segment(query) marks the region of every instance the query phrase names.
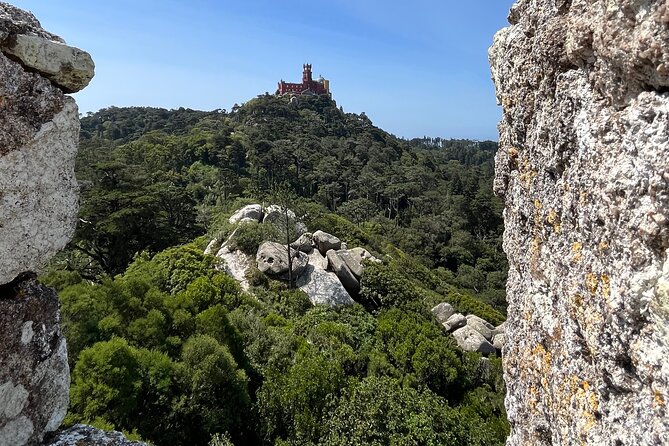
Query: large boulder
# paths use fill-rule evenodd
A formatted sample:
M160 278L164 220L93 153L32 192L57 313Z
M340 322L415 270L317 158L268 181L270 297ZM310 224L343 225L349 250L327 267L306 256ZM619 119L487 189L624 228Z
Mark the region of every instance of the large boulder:
M481 318L475 315L466 315L467 325L474 329L483 335L488 341L492 341L493 336L495 328L493 325Z
M263 222L265 224L270 224L274 226L279 230L281 234L285 234L289 232L291 238L304 233L307 231L306 225L298 220L294 211L282 207L277 205L271 205L265 208Z
M216 254L216 256L223 261L216 266L216 269L221 270L239 282L240 285L243 290L248 291L250 287L250 283L248 282L247 275L252 266L252 257L239 250L231 250L228 246L224 245Z
M323 304L323 305L334 306L348 304L353 304L354 302L336 275L315 265L309 264L303 274L297 279L296 286L307 294L314 305Z
M496 350L492 344L482 335L477 331L469 326L465 326L454 331L452 335L456 341L457 345L465 351L478 352L486 355L491 354L496 352Z
M334 272L349 293L356 295L360 289L360 283L345 263L339 256L335 250L333 249L327 251L326 255L330 269Z
M90 55L84 51L40 36L34 35L18 34L2 44L2 52L12 56L20 61L22 65L41 74L67 93L72 93L80 91L88 85L93 77L95 66Z
M279 276L284 279L288 279L289 263L288 250L286 245L273 242L264 242L258 249L256 257L257 266L260 271L266 274L274 276ZM293 280L300 276L308 264L308 256L304 253L297 250L291 249L292 265L292 276Z
M230 224L236 224L242 222L242 220L249 222L255 221L256 222L261 222L263 218L263 207L259 204L251 204L243 207L234 212L228 220Z
M54 431L59 427L68 409L70 380L65 336L61 333L58 297L54 291L40 284L31 276L22 276L14 282L0 286L0 368L0 445L16 445L39 444L46 433Z
M375 262L380 262L366 250L364 248L358 247L351 249L344 249L345 244L341 243L342 249L336 251L337 253L355 276L357 279L361 279L364 269L364 261L367 260Z
M448 332L450 332L467 325L467 320L465 316L459 313L455 313L449 317L446 321L442 323L443 328Z
M79 129L78 111L74 100L64 95L64 89L51 82L53 76L67 76L72 60L64 54L77 52L82 58L91 59L85 53L65 45L62 39L42 29L38 21L30 14L6 3L0 3L0 284L9 282L24 271L38 271L59 250L69 241L74 231L78 207L78 188L74 173L74 162L78 145ZM31 39L49 42L62 48L64 52L35 54L33 59L38 62L37 67L13 53L14 48ZM45 72L41 63L59 67Z
M499 351L502 351L503 348L506 340L506 336L503 332L498 334L494 335L492 342L493 346Z
M313 233L313 240L315 245L321 253L321 254L325 256L329 250L339 250L341 247L341 240L333 235L319 230Z
M302 234L298 239L291 243L291 247L300 251L304 252L308 254L313 251L313 235L307 232Z
M495 190L505 201L505 228L503 245L510 263L507 288L508 320L503 362L507 394L505 401L511 430L507 445L661 445L669 439L669 193L669 13L667 0L520 0L512 7L510 26L497 34L489 55L498 99L503 108L494 181Z
M443 323L447 321L455 312L451 304L443 302L430 309L432 313L438 321L439 323Z
M326 257L320 254L319 250L312 250L312 252L308 254L309 260L309 264L315 267L323 270L327 270L328 266L328 261Z

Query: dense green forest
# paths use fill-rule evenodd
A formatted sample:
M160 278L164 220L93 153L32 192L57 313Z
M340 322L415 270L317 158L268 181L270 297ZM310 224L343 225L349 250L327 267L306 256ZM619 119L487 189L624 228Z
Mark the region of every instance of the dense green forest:
M67 420L120 429L154 444L381 445L503 445L508 430L503 407L504 390L499 359L461 351L432 316L429 308L442 301L450 302L459 312L476 314L496 325L505 319L506 260L501 249L502 203L491 192L495 143L427 138L405 141L375 127L365 115L346 113L327 97L289 98L263 95L233 109L208 112L146 108L107 108L83 118L77 172L82 191L79 229L69 247L55 259L43 280L59 290L72 370L71 408ZM341 308L313 307L305 294L281 282L254 276L250 293L243 292L235 280L213 269L216 258L202 254L209 239L231 233L227 219L234 210L250 202L270 202L277 189L288 189L307 226L334 234L353 246L364 246L384 262L366 267L357 304ZM259 227L248 227L246 246L251 253L268 235Z

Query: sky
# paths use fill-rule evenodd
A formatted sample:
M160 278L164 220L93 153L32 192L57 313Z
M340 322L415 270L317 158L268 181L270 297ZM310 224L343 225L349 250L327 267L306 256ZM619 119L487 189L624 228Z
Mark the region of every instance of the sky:
M411 138L422 136L498 140L496 125L502 113L496 102L487 59L487 50L496 31L507 25L506 17L513 0L410 0L334 0L319 2L299 0L119 0L115 1L67 0L8 0L14 5L32 11L45 29L61 36L70 44L88 51L96 62L96 76L85 90L75 95L82 114L111 106L149 106L169 108L183 107L202 110L229 109L265 92L275 93L278 80L301 82L302 63L312 63L315 78L320 75L329 79L334 100L347 112L364 113L379 127L400 137Z

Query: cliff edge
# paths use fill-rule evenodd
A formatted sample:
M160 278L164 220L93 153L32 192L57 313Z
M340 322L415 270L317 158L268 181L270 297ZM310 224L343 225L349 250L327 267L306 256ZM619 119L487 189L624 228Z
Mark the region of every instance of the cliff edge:
M498 101L504 107L500 129L500 148L496 158L495 189L506 201L504 247L509 259L507 342L504 349L505 378L508 389L506 405L512 430L506 445L666 445L669 434L669 265L667 258L669 241L669 3L660 0L607 2L602 0L518 0L509 13L510 26L497 33L489 55Z

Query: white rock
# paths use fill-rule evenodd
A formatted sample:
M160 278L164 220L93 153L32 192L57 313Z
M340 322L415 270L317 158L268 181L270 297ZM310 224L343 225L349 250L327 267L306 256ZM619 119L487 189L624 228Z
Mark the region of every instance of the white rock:
M217 252L216 257L217 257L224 261L216 267L237 280L244 291L249 291L250 285L247 279L247 273L252 265L252 258L244 253L238 250L231 251L227 246L224 246Z
M459 347L466 351L477 352L484 354L488 354L495 353L496 351L493 345L484 338L479 332L468 326L465 326L454 331L452 335L455 339Z
M251 204L241 208L234 212L232 216L228 220L230 224L235 224L239 223L242 219L248 219L253 220L259 222L263 219L263 212L261 204Z
M24 66L37 71L43 76L49 78L52 82L60 87L67 93L73 93L81 90L86 87L94 76L95 66L91 57L88 53L77 48L34 35L18 34L11 39L1 48L4 53L9 54L19 59Z
M77 219L79 190L74 174L74 162L78 146L79 126L77 107L73 100L68 98L62 111L55 116L52 121L44 124L31 143L0 157L0 284L9 282L24 271L38 271L60 250L67 244L73 235Z
M493 325L481 318L475 315L466 316L467 321L467 325L474 329L480 333L489 341L491 341L493 336L493 331L495 328Z
M316 246L323 255L326 255L328 251L332 249L336 251L337 250L341 249L341 240L333 235L319 230L313 233L313 240Z
M431 309L432 314L435 316L439 323L443 323L447 321L455 312L452 306L448 303L442 302Z
M332 306L349 304L353 304L354 302L338 278L335 274L310 264L302 275L297 279L296 286L307 294L314 305L322 304Z
M457 313L450 316L446 321L442 323L442 325L446 331L450 332L456 329L463 327L467 325L467 320L464 315L460 314L461 313Z

